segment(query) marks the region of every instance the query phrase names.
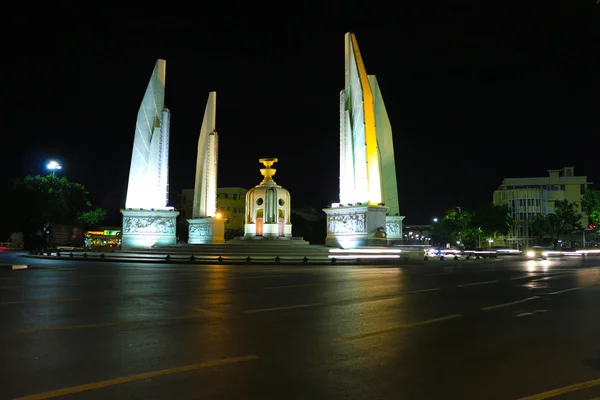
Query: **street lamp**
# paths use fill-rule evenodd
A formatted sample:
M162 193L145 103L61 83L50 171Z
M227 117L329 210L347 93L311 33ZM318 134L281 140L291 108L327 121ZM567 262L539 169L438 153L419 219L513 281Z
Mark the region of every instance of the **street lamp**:
M58 162L54 161L50 161L47 166L48 169L52 170L52 175L55 176L55 170L60 169L62 169L61 165Z
M438 222L438 218L433 218L433 222L436 223Z

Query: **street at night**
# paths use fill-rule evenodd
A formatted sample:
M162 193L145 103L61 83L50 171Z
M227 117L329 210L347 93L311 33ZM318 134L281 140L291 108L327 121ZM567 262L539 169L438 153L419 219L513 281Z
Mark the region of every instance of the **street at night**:
M47 260L4 255L2 262L30 265L27 270L0 270L1 368L0 398L44 399L48 398L89 399L123 398L152 399L263 398L284 399L333 398L356 399L533 399L590 399L600 396L600 257L529 261L517 257L493 260L407 262L396 266L341 266L181 265Z

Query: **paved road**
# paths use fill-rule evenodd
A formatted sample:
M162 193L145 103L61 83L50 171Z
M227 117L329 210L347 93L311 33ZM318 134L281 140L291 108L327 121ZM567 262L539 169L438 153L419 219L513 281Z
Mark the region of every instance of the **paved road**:
M27 260L34 267L25 271L0 270L0 398L41 399L59 397L71 399L532 399L588 399L600 397L600 256L584 262L578 259L545 262L510 259L479 261L435 261L389 267L186 266L39 260Z

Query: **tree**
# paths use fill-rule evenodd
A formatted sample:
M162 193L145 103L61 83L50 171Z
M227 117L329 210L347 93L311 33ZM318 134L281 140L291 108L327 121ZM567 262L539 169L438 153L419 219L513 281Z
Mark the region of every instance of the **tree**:
M17 231L23 232L26 247L41 247L45 246L51 223L62 224L73 224L78 223L93 224L101 222L106 213L99 209L93 209L87 198L88 193L84 186L78 183L68 181L65 177L59 178L53 175L46 176L28 176L23 179L15 179L11 181L3 189L2 195L4 202L10 201L10 213L8 213L4 222L5 228L12 232Z
M507 206L496 205L489 203L475 211L473 221L473 229L477 229L479 236L493 239L507 236L509 233L513 224L513 220L510 214Z
M460 207L456 207L446 212L439 224L438 231L453 243L461 242L458 244L472 246L476 243L478 231L473 224L473 213L469 211L465 210Z
M83 212L78 216L77 221L87 227L97 226L103 223L105 219L107 214L105 210L100 208L92 209L92 204L88 201L87 203L88 211Z
M596 225L596 226L600 225L600 190L595 190L588 188L582 198L581 203L581 209L588 215L590 224Z
M548 215L547 227L552 238L555 248L558 248L558 241L562 233L571 233L575 231L583 229L580 224L581 214L577 214L577 203L564 200L564 201L555 201L555 212Z
M549 216L546 214L536 214L533 218L529 220L529 228L531 236L538 239L540 245L543 239L546 234L550 234L552 230L550 226Z

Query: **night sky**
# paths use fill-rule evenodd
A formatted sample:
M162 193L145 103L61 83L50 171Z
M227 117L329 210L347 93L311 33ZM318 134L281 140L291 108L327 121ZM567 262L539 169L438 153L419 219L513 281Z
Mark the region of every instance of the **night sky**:
M297 1L279 9L253 2L241 7L225 2L209 10L200 3L189 3L189 8L173 9L170 2L142 7L103 9L58 2L17 12L9 25L11 36L5 36L4 112L1 153L6 178L46 173L44 167L50 158L61 162L63 175L88 187L94 202L110 211L111 223L120 224L118 209L124 205L137 112L157 57L167 59L166 106L171 110L170 203L183 188L193 188L198 135L209 90L217 92L217 129L219 133L219 186L252 187L260 182L258 157L279 157L275 181L291 191L293 207L324 207L337 200L339 166L339 93L344 84L344 33L355 32L369 74L377 75L393 128L401 213L410 224L426 223L454 205L468 207L488 202L504 177L546 176L546 170L576 165L576 173L600 184L600 5L594 0L577 1L519 3L472 1L436 3L418 1L391 3L387 8L366 2L323 2L313 9Z

